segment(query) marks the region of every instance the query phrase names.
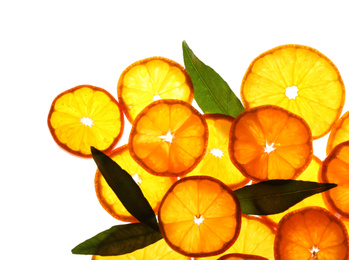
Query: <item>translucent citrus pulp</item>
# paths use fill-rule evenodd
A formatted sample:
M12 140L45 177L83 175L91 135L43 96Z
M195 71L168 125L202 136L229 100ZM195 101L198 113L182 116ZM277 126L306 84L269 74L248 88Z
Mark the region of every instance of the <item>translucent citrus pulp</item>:
M333 149L333 148L339 144L346 141L349 141L349 111L348 111L338 120L337 120L332 129L329 136L327 144L326 151L326 152L328 156Z
M236 168L230 159L228 150L229 146L229 134L231 126L235 118L219 114L205 114L203 116L207 123L209 131L207 151L204 157L194 170L187 174L187 176L195 176L202 175L214 177L220 180L231 188L236 189L243 186L250 181Z
M184 255L192 257L200 257L220 254L229 248L235 241L239 235L241 220L241 214L240 205L237 197L231 189L219 180L206 176L194 176L183 178L176 182L169 190L162 201L159 210L159 224L162 235L172 249Z
M190 260L190 258L186 256L180 254L172 250L167 244L163 238L155 243L143 248L127 254L115 256L96 256L98 255L92 256L92 260Z
M101 151L108 152L114 147L121 137L123 132L124 122L123 115L119 107L119 103L114 99L112 95L105 90L94 86L86 85L81 85L64 92L57 96L52 103L48 118L48 126L55 141L64 149L78 156L85 157L92 157L90 147L93 146Z
M161 200L167 191L177 179L169 177L161 177L150 174L137 164L130 155L127 144L112 151L113 152L108 156L118 163L118 165L132 176L142 190L143 194L157 215L157 213ZM98 200L106 211L118 220L129 222L138 222L138 220L131 215L126 209L109 186L98 169L95 178L95 188Z
M330 190L323 193L325 198L326 202L328 202L329 208L332 209L343 217L349 220L349 140L336 146L324 161L323 163L321 175L321 180L326 183L334 183L338 185L338 186Z
M275 240L275 260L297 260L301 259L334 260L344 260L348 259L348 235L345 226L337 217L327 210L319 207L309 207L291 212L284 216L279 223Z
M268 259L263 257L254 255L242 254L234 253L236 254L228 254L221 257L217 260L268 260Z
M191 103L194 95L192 82L186 70L179 64L169 59L161 57L153 57L141 60L134 63L124 70L119 79L118 86L118 98L125 112L127 118L132 123L138 114L140 112L149 104L159 99L176 99L185 101Z
M343 82L339 72L335 65L324 55L318 51L312 48L300 45L283 45L272 49L258 56L250 65L243 79L241 87L241 97L246 109L266 104L277 105L286 109L302 117L310 126L314 139L320 138L329 132L335 121L339 118L344 104L345 96L345 91Z
M230 157L235 166L246 176L255 181L271 179L293 179L299 176L312 160L312 136L309 127L302 118L282 108L271 105L254 107L239 114L236 118L231 128L229 149Z
M208 129L207 124L200 113L188 103L180 100L164 100L166 99L153 102L143 110L136 118L132 127L129 139L129 145L131 156L145 169L149 172L155 175L168 176L181 176L193 170L203 157L206 151L208 139Z

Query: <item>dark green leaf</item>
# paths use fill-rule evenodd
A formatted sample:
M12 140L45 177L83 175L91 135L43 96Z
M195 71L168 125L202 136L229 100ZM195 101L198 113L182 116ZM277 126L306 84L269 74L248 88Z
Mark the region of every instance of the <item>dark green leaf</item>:
M103 176L110 187L114 192L125 207L133 216L141 222L147 225L155 230L159 231L159 227L154 212L146 198L144 196L141 190L130 174L129 174L124 170L114 161L102 152L93 147L91 147L92 156L97 165L99 170Z
M244 108L241 102L223 79L210 67L206 65L196 57L185 41L183 41L182 46L185 66L192 80L194 87L194 97L197 103L204 113L216 113L223 114L235 117L242 112Z
M75 247L72 251L73 254L98 255L105 256L109 256L126 254L145 247L149 245L154 243L162 238L161 233L154 230L146 225L139 223L134 223L132 224L116 225L109 229L100 233L93 237L87 240Z
M241 206L242 213L256 215L267 215L281 213L309 196L328 190L337 186L336 184L328 183L321 183L304 181L290 180L268 180L270 181L265 181L235 190L235 192L239 199Z

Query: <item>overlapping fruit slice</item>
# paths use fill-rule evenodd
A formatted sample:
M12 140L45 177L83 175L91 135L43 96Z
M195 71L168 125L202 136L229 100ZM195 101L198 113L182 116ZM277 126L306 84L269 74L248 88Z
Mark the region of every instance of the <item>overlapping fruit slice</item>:
M310 128L302 118L282 108L271 105L266 105L253 108L242 112L235 120L231 128L229 149L230 157L235 166L246 176L255 181L271 179L294 179L307 167L312 158L312 138Z
M80 85L62 93L55 98L51 106L48 117L48 124L51 134L58 145L69 152L82 157L92 157L90 147L93 146L102 151L107 152L113 148L119 140L123 132L124 122L123 115L119 107L119 103L113 98L113 96L104 89L89 85Z
M255 216L242 214L241 228L240 233L238 238L232 246L223 254L213 257L195 258L198 260L216 260L218 256L219 258L226 254L238 253L243 254L256 255L267 258L269 260L274 260L274 251L275 227L275 223L267 218L262 218Z
M260 256L244 254L234 253L232 254L228 254L221 257L217 260L267 260L269 259Z
M158 210L161 200L168 190L177 179L172 177L161 177L150 174L137 164L130 155L127 144L116 149L109 155L118 165L132 176L141 189L145 197L156 214ZM109 186L98 169L95 178L95 187L97 198L105 210L110 214L117 219L128 222L138 222L126 209Z
M161 57L153 57L141 60L134 63L124 70L119 79L118 86L118 98L122 106L129 121L132 123L138 114L149 104L159 99L176 99L185 101L191 103L194 95L192 82L186 70L179 64L169 59Z
M166 241L172 249L184 255L192 257L201 257L220 254L229 248L236 240L239 234L241 221L241 214L240 205L237 197L231 189L220 181L211 177L205 176L194 176L183 178L176 182L169 190L161 203L158 216L160 229L163 236Z
M338 213L343 217L349 220L349 140L336 146L324 161L323 163L321 175L321 180L326 183L334 183L338 185L338 186L330 190L323 193L326 201L330 209L334 210L334 212Z
M172 250L167 244L163 238L155 243L150 245L146 247L124 255L112 256L96 256L98 255L92 256L92 260L190 260L190 258L186 256L180 254Z
M348 111L338 120L337 120L332 129L329 136L327 144L326 151L326 152L328 156L333 149L333 148L339 144L346 141L349 141L349 111Z
M250 65L243 79L241 87L241 97L246 109L267 104L277 105L286 109L304 118L309 125L311 129L314 139L320 138L329 132L335 121L339 118L344 104L345 96L345 91L343 82L339 72L335 65L324 55L315 49L306 46L298 45L283 45L272 49L258 56Z
M208 139L208 129L207 124L200 113L188 103L180 100L164 100L166 99L153 102L143 110L136 118L132 127L129 139L129 145L131 156L145 169L152 174L162 176L181 176L193 170L204 156L206 151Z
M275 260L297 260L302 259L333 260L344 260L348 259L348 235L344 224L333 214L327 210L319 207L308 207L291 212L284 216L279 223L275 240Z
M201 175L210 176L219 179L231 188L236 189L244 185L249 182L249 179L244 176L234 165L230 160L228 148L229 148L229 132L234 119L233 117L217 114L206 114L203 116L207 123L209 132L207 151L204 157L194 170L187 174L187 176L196 176Z

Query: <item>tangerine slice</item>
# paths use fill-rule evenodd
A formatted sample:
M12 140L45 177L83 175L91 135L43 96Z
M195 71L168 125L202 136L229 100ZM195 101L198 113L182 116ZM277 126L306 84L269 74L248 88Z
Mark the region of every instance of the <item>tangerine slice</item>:
M345 227L342 221L337 218L334 214L323 208L317 207L308 207L291 212L284 216L279 223L275 240L275 260L297 260L301 259L334 260L341 260L348 259L348 235Z
M170 260L190 260L190 258L186 256L180 254L172 250L167 244L164 239L162 239L146 247L127 254L115 256L102 256L94 255L91 260L165 260L163 259Z
M333 148L339 144L346 141L349 141L349 111L348 111L338 120L335 123L330 133L327 143L326 152L328 156L333 149Z
M267 260L269 259L260 256L254 255L242 254L236 253L232 253L234 254L228 254L221 257L217 260Z
M233 245L223 254L213 257L200 258L196 258L196 260L215 260L219 257L221 257L225 254L240 253L240 254L257 255L272 260L274 259L274 249L275 229L276 224L272 221L266 217L262 218L257 216L242 214L241 224L241 228L239 236Z
M314 49L306 46L291 44L277 47L263 53L253 60L244 76L241 87L241 98L246 109L267 104L277 105L286 109L304 118L309 125L314 139L320 138L328 133L336 120L338 119L342 111L345 99L345 93L344 84L337 68L325 55Z
M89 85L81 85L70 89L58 95L52 103L48 116L48 124L51 134L58 145L67 151L77 156L90 158L92 157L90 147L93 146L102 151L108 153L117 143L123 134L124 120L123 115L118 103L110 93L101 88Z
M231 188L236 189L241 187L248 183L249 181L234 165L231 161L229 155L229 134L231 126L235 118L229 116L218 114L205 114L203 116L207 123L209 132L207 151L204 157L194 170L187 174L187 176L197 176L202 175L214 177L220 180Z
M309 127L302 118L282 108L271 105L266 105L253 108L245 111L238 115L231 128L229 150L231 160L240 171L247 177L255 181L259 181L271 179L294 179L300 175L310 162L312 158L312 136Z
M208 139L208 128L206 123L201 114L193 107L189 103L178 100L158 100L146 107L136 118L132 127L129 138L129 145L131 156L146 170L154 175L165 176L181 176L193 170L205 155Z
M239 235L241 220L241 211L238 199L234 192L222 182L214 178L206 176L194 176L183 178L176 182L169 190L162 201L159 210L159 224L162 235L171 248L181 254L192 257L201 257L220 254L229 248L235 241Z
M338 186L330 190L323 193L326 201L330 209L339 214L344 218L349 219L349 140L336 146L323 162L322 170L321 175L321 180L326 183L334 183L338 185Z
M160 203L163 197L167 191L177 179L172 177L161 177L150 174L137 164L130 155L127 144L112 151L109 157L119 164L121 168L128 172L138 184L146 198L156 214L157 214ZM116 219L127 222L138 222L138 220L131 215L126 209L110 187L109 186L98 169L97 169L95 177L95 188L97 197L100 203L106 211Z
M124 70L119 79L117 88L118 98L128 120L132 123L138 114L149 104L159 99L179 99L191 103L193 99L194 93L193 85L190 77L186 70L178 63L169 59L161 57L152 57L138 61L132 64Z

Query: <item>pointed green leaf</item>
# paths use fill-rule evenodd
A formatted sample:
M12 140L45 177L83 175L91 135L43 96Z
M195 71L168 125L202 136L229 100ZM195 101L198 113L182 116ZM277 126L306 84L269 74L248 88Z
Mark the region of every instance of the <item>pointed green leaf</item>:
M197 103L204 113L218 113L235 117L242 112L244 108L241 102L223 79L210 67L206 65L196 57L185 41L182 44L185 67L189 74L192 80L194 88L194 97Z
M134 223L132 224L116 225L107 230L106 230L87 240L75 247L72 251L73 254L98 255L105 256L109 256L126 254L145 247L149 245L154 243L162 238L161 233L141 223Z
M337 186L336 184L328 183L321 183L304 181L290 180L268 180L270 181L265 181L235 190L235 192L240 202L242 213L254 215L267 215L281 213L304 199L312 195L326 191Z
M153 210L146 198L144 196L141 190L130 174L129 174L124 170L114 161L109 157L102 152L93 147L91 147L92 156L97 165L99 170L103 176L110 187L114 192L125 207L136 219L152 228L157 231L159 231L159 227Z

